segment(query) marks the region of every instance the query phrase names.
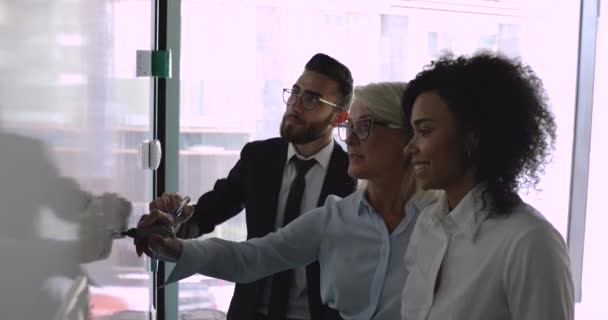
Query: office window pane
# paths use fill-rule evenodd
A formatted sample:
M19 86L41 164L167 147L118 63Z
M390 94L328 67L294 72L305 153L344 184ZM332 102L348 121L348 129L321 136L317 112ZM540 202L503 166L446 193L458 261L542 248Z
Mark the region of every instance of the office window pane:
M111 240L109 226L121 226L119 213L125 212L125 205L115 196L102 194L114 191L134 204L128 223L133 226L145 211L152 195L151 172L139 168L138 151L141 140L151 138L150 79L135 77L135 49L150 49L152 4L149 0L60 0L46 1L20 0L0 2L0 138L1 159L0 166L0 196L2 223L0 237L3 275L0 279L3 292L0 304L4 319L148 319L151 308L151 279L145 259L136 257L130 239Z
M608 128L606 124L608 120L608 94L606 90L608 83L608 6L604 5L599 19L597 40L593 112L590 161L586 220L581 303L577 305L576 314L576 319L587 320L605 319L605 289L608 285L608 280L604 267L608 261L606 257L606 234L605 227L608 223L608 216L606 212L606 183L608 179L608 170L605 166L608 162L608 154L606 140L608 136Z
M519 56L533 67L546 86L558 124L557 148L537 190L522 190L521 195L541 211L565 237L567 228L577 56L579 1L476 1L473 6L469 1L293 1L221 1L183 0L182 9L180 192L196 197L209 190L217 179L225 176L238 158L240 148L248 141L278 136L280 120L285 107L281 97L281 88L291 86L300 74L306 61L316 52L324 52L335 57L349 66L357 84L391 80L408 81L446 49L459 54L472 53L478 49L497 50L514 57ZM182 310L213 307L226 311L232 292L226 282L198 276L180 288L180 306ZM243 216L239 215L216 229L215 236L236 240L245 239L246 233ZM211 293L196 301L186 299L194 289Z

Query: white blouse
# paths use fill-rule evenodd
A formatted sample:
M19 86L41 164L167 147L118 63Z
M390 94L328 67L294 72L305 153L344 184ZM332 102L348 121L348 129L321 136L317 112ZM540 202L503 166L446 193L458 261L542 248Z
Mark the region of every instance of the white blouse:
M413 232L410 244L405 255L405 266L409 274L402 295L401 310L402 320L508 320L574 320L574 291L567 246L558 231L536 210L522 201L515 207L510 215L489 217L489 211L481 199L482 185L478 185L450 212L445 195L435 204L423 210ZM436 293L435 283L441 266L441 274Z

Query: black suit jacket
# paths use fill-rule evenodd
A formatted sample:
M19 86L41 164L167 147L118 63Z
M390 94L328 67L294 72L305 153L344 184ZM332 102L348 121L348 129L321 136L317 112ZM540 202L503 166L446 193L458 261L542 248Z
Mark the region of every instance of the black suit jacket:
M192 218L186 223L198 225L199 235L211 233L216 226L238 214L242 209L246 209L246 219L248 238L262 237L274 231L277 212L277 205L287 153L288 143L279 137L267 140L251 142L245 145L241 152L240 158L226 178L217 180L213 189L199 198ZM323 205L327 196L333 194L344 197L355 191L355 180L347 175L348 157L345 151L335 143L317 206ZM235 290L228 313L228 320L245 320L252 319L261 300L264 279L249 284L236 284ZM312 319L322 319L335 313L321 305L319 264L316 262L306 267L309 300Z

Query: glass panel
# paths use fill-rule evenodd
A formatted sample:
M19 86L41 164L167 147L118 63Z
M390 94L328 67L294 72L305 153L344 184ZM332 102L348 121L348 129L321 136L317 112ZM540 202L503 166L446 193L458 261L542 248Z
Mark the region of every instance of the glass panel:
M608 153L606 149L606 137L608 137L608 128L606 124L608 120L608 93L606 89L608 85L608 6L603 4L599 21L597 38L594 95L591 144L586 221L582 287L582 299L576 310L576 319L585 320L597 320L605 318L605 289L608 285L608 279L605 272L606 258L606 242L605 227L608 223L608 215L606 215L605 191L608 178L608 171L606 167L608 160Z
M281 89L292 85L302 71L306 61L316 52L324 52L345 63L352 71L357 84L391 80L408 81L446 48L457 54L471 53L479 49L499 50L511 56L518 56L531 65L543 80L548 92L558 124L558 140L552 163L548 166L537 190L521 191L523 197L542 212L565 237L567 228L577 60L579 1L475 1L473 6L470 1L353 1L343 0L307 1L260 1L182 0L182 14L180 192L196 197L209 190L217 179L225 176L238 158L240 148L249 141L277 136L280 121L284 108ZM227 282L197 276L181 286L180 307L182 311L212 306L226 311L232 292ZM217 227L213 236L236 240L245 239L246 233L243 214ZM202 295L197 301L188 299L195 288L213 293Z
M2 255L0 285L3 291L0 307L5 319L148 319L151 308L151 283L146 260L135 255L130 241L126 239L111 240L112 230L135 224L146 209L152 195L151 171L141 170L137 153L142 140L151 138L151 91L150 78L135 78L135 49L151 49L152 5L150 0L59 0L47 1L21 0L0 2L0 148L2 152L0 167L0 196L2 223L0 227L0 251Z

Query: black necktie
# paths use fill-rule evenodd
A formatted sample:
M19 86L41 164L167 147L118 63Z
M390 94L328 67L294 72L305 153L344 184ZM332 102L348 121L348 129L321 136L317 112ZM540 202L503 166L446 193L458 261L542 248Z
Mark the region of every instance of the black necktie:
M308 171L316 163L316 159L302 160L294 156L291 160L295 165L296 169L296 176L290 187L284 213L284 219L283 226L288 224L300 215L302 198L305 188L305 176ZM289 285L293 275L292 270L288 270L275 274L272 278L272 282L269 308L267 320L284 320L286 317L287 304L289 296Z

